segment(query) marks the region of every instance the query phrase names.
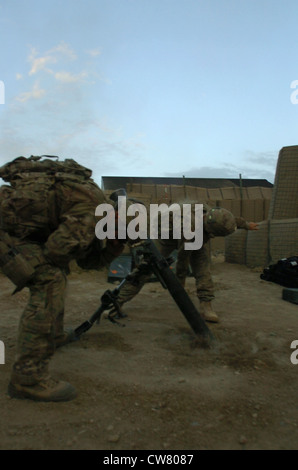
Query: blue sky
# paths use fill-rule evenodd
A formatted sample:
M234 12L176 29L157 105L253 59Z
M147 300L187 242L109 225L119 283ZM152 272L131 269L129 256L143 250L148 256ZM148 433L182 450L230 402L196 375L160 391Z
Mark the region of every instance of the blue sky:
M295 91L290 84L298 78L298 4L297 0L69 0L60 1L52 0L0 0L0 81L4 87L5 103L0 104L0 165L18 156L51 154L73 159L92 169L95 181L100 184L102 176L169 176L226 177L265 178L273 182L279 150L284 146L298 144L298 105L290 98Z

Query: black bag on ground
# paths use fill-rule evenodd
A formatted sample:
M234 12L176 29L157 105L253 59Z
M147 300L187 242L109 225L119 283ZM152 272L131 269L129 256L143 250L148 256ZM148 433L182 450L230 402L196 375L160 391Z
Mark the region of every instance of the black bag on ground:
M279 284L282 286L292 288L298 288L298 256L292 256L292 257L280 259L276 264L270 265L264 269L262 274L260 276L261 279Z

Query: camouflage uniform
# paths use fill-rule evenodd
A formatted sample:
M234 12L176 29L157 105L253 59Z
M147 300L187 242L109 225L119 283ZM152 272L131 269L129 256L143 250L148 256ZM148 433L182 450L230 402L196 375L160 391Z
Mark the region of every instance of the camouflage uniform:
M57 340L64 336L64 304L66 284L66 276L68 271L67 260L75 259L69 252L67 257L67 244L69 251L75 245L83 244L85 249L85 244L95 227L94 223L83 226L79 219L68 220L67 229L63 223L51 236L48 243L42 245L18 241L14 244L22 255L30 262L35 262L39 260L33 277L28 284L30 296L20 321L17 345L17 353L12 376L12 380L21 384L32 385L48 375L48 367L50 359L54 353ZM97 251L93 249L90 258L77 258L78 265L84 268L98 269L104 266L108 266L115 256L111 248L100 249L100 240L94 240L94 234L92 242L97 246ZM58 262L59 250L61 242L61 260Z
M214 298L214 286L211 274L209 240L215 236L225 236L232 232L237 228L248 229L248 223L241 217L235 217L226 210L221 209L219 217L210 218L210 220L204 220L203 231L203 246L198 250L184 250L184 239L178 240L173 239L165 240L157 240L156 244L162 255L166 258L175 250L177 250L176 275L182 285L185 286L185 281L189 271L189 266L191 267L192 273L195 279L197 295L201 302L211 302ZM145 274L140 275L139 269L137 267L132 274L132 279L124 285L119 294L119 304L122 305L130 300L138 293L149 278L149 276ZM203 207L204 216L212 215L212 208L204 204Z
M248 223L241 217L234 217L235 225L233 228L233 220L224 220L227 215L227 211L223 211L219 221L212 221L212 231L209 230L208 223L204 223L203 236L203 244L200 250L184 250L182 243L178 249L176 268L176 274L182 285L184 286L186 277L188 273L189 265L195 279L197 294L200 301L209 302L214 299L214 284L212 279L210 261L210 239L216 236L225 236L231 233L237 228L248 229ZM206 205L204 205L204 212L206 215L213 210ZM221 228L225 225L225 229Z
M13 396L18 396L15 387L24 387L29 386L28 398L30 398L30 387L43 383L49 376L49 362L54 353L57 341L64 336L64 300L69 261L74 260L83 268L98 269L108 265L118 254L109 242L104 247L102 242L95 237L95 209L99 204L108 202L99 187L89 178L82 178L76 175L66 174L46 179L36 174L27 174L24 178L14 180L12 193L6 188L9 197L3 198L1 206L2 225L11 236L16 248L35 270L33 276L27 284L30 294L29 300L20 320L18 336L16 360L13 367L10 387L14 387ZM32 199L36 193L41 196L42 183L52 178L52 182L46 193L46 203L41 211L34 213L35 206L30 206L34 212L30 220L30 213L26 213L27 220L18 219L18 212L13 219L11 204L17 205L18 201L12 200L19 197L20 201L29 194ZM55 397L54 401L74 398L67 398L59 392ZM40 394L37 399L49 399L48 395ZM24 218L24 210L19 216ZM38 186L39 176L41 180Z

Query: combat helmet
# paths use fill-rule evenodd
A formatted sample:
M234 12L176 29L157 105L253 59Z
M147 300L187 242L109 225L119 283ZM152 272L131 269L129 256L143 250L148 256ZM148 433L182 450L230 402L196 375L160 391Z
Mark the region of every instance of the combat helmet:
M213 208L208 210L205 217L204 226L205 230L210 234L214 236L226 236L234 232L237 228L236 220L232 213L227 210L223 208Z

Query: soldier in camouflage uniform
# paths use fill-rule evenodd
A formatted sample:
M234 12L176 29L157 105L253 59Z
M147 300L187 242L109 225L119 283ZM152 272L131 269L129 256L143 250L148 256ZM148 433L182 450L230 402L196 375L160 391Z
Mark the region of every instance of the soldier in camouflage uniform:
M231 234L238 228L249 230L258 230L257 224L253 222L247 222L241 217L234 217L228 210L221 208L212 208L204 204L203 207L203 246L198 250L185 250L184 245L185 239L177 240L170 238L168 240L160 239L156 241L157 246L162 255L167 259L173 251L177 248L176 276L184 287L190 265L195 280L197 293L200 303L200 312L206 321L215 322L219 321L218 315L214 312L211 302L214 298L214 286L211 274L210 264L209 245L208 243L211 238L218 236L225 236ZM121 289L118 300L120 306L129 301L141 290L143 286L150 276L144 272L136 268L132 274L130 281L125 284Z
M1 226L9 235L14 249L33 270L29 279L16 289L28 286L30 295L29 300L20 320L16 356L8 389L9 396L17 398L27 398L39 401L65 401L73 399L76 395L74 387L66 382L54 380L49 374L49 362L57 347L70 341L73 333L64 330L64 299L69 261L74 260L83 268L99 269L107 265L122 252L123 246L115 241L107 242L104 247L102 242L95 237L95 209L99 204L108 202L100 189L90 177L89 171L72 160L67 160L66 169L62 171L49 163L49 169L41 167L35 168L34 162L21 157L0 168L0 176L6 181L11 182L11 186L2 186L1 217ZM5 273L6 264L2 268Z

